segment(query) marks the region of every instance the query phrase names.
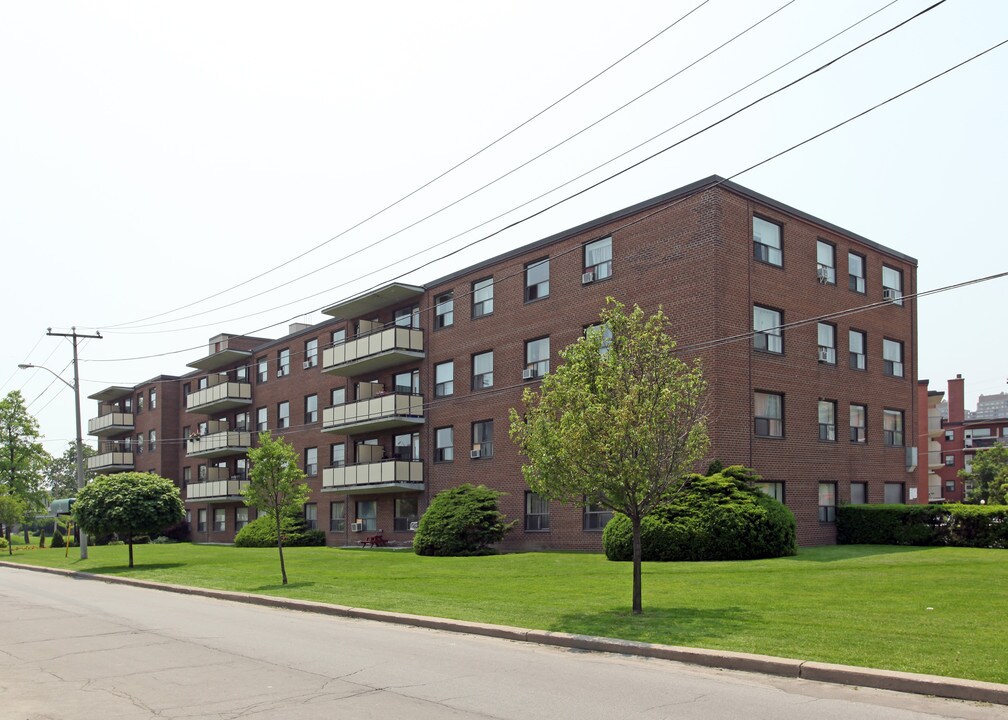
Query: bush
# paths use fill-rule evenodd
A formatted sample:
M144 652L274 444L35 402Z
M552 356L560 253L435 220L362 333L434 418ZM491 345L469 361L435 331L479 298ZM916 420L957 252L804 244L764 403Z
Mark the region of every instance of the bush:
M161 535L151 540L151 544L173 544L179 542L172 538L168 537L164 535Z
M8 549L8 542L5 537L0 536L0 550L4 550Z
M66 538L58 529L53 535L49 542L49 547L58 549L61 548L66 548ZM74 537L71 536L70 541L70 547L77 547L77 543Z
M753 559L794 555L797 550L794 515L783 505L753 486L759 478L752 470L739 466L731 466L711 476L692 475L687 477L683 488L671 503L662 506L643 519L641 529L642 559L648 561L697 561ZM608 559L622 561L632 560L632 527L628 517L618 514L607 524L603 534L603 546Z
M492 544L500 542L514 523L505 523L505 517L498 509L498 499L503 494L479 485L464 484L440 493L434 498L420 520L413 541L414 550L418 555L435 556L467 556L493 554Z
M272 517L264 516L249 523L238 532L234 541L235 547L277 547L277 539L275 521ZM311 530L307 528L303 518L288 517L283 518L281 524L281 531L284 537L283 543L284 547L312 546L320 546L325 545L325 533L320 530Z
M846 505L837 508L837 541L841 544L882 544L928 546L948 546L994 548L1008 548L1008 506L951 504L928 505Z

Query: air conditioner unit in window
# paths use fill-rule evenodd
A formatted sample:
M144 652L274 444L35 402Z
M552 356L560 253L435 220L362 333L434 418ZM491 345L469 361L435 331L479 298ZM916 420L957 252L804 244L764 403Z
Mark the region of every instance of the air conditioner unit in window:
M901 294L899 290L892 288L883 288L883 300L887 301L891 301L895 302L901 299Z
M522 380L530 380L535 378L535 369L530 367L523 370L522 373Z
M831 362L830 354L831 348L822 346L818 347L818 358L819 362Z
M409 524L409 531L417 531L418 527L418 521L411 521Z
M479 459L481 456L481 451L477 449L475 449L470 451L470 458L473 459Z
M587 271L582 274L582 284L587 284L591 283L595 281L595 271Z
M829 282L829 267L824 265L818 265L817 268L817 277L819 282L824 284Z
M351 532L362 532L364 529L364 522L355 522L351 524Z
M312 367L313 365L311 361L307 360L303 362L303 369L308 369Z

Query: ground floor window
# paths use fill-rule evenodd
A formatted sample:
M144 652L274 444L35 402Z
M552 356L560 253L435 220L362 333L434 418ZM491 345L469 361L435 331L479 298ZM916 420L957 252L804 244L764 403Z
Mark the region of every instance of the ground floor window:
M415 497L411 498L399 498L395 499L394 531L406 531L415 530L418 519L418 499Z
M850 504L863 504L867 503L867 483L861 482L852 482L850 488Z
M602 531L613 515L612 511L605 508L597 504L589 504L584 507L583 529L586 531Z
M304 514L306 526L308 529L313 530L317 528L317 503L307 503L304 507Z
M955 492L955 480L949 480L945 482L945 490L950 493Z
M345 516L346 508L345 501L335 501L330 503L330 532L344 532L346 527L345 522Z
M356 501L356 507L355 522L361 524L361 530L365 532L373 532L377 530L377 503L373 499L366 501Z
M197 515L197 532L205 532L207 529L207 509L199 509Z
M214 532L224 532L226 529L226 510L223 508L218 508L214 510Z
M819 522L836 522L836 483L830 482L820 482L818 488Z
M884 486L884 503L889 504L902 504L904 501L904 487L903 483L886 482Z
M533 492L526 492L525 501L525 530L531 532L545 532L550 530L549 500Z
M248 507L240 507L235 509L235 528L236 532L239 531L247 525L249 521L249 511Z
M755 482L755 487L771 497L782 503L785 503L784 486L784 482Z

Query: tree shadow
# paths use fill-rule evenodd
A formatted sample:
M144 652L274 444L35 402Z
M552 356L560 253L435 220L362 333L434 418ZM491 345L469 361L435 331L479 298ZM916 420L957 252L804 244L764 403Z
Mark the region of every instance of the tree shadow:
M615 638L654 643L689 646L702 646L704 642L716 638L730 636L760 620L762 614L748 608L736 606L701 608L649 605L645 602L642 615L633 615L629 605L589 614L570 614L561 617L548 629L552 631Z
M891 555L925 551L932 546L872 545L835 545L818 547L800 548L798 555L779 558L781 562L813 562L824 563L842 561L881 555Z
M183 567L185 563L135 563L133 568L128 567L127 563L119 565L110 565L79 568L78 571L94 574L111 575L127 574L135 571L160 570Z
M289 582L285 585L278 583L258 586L250 589L250 592L263 593L271 593L279 591L309 587L313 587L317 583L306 581L299 582Z

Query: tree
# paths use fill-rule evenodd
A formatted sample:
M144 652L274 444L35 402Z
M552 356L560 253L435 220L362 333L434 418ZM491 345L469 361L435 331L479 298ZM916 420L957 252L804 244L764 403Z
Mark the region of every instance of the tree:
M41 437L37 420L28 411L20 391L14 390L0 401L0 486L6 486L6 491L20 499L24 505L24 514L19 522L26 523L46 509L48 499L43 484L43 472L50 458L40 442ZM27 527L25 527L25 543L29 540ZM7 539L10 540L10 528L8 524Z
M627 516L631 522L633 550L633 613L641 614L641 521L657 506L670 500L682 487L685 476L708 451L706 384L698 361L690 366L675 356L675 342L667 333L668 322L661 309L648 318L638 305L628 314L624 305L610 298L601 315L602 325L559 353L562 361L556 372L545 375L538 393L527 388L523 394L524 417L512 408L510 436L529 461L521 468L529 488L551 499L600 506Z
M12 555L12 544L9 537L9 529L12 524L19 522L25 517L25 505L22 500L15 496L10 494L0 494L0 522L7 530L7 547L10 555Z
M502 493L491 490L481 485L464 484L439 493L432 501L421 519L413 541L414 550L418 555L453 556L483 555L492 553L491 545L500 542L515 523L505 522L505 516L499 511L498 500Z
M169 480L152 473L127 472L116 474L99 476L78 492L72 510L73 519L83 530L92 535L115 534L126 539L129 549L129 568L134 567L133 541L136 536L153 534L184 519L185 515L184 506L177 487Z
M990 448L977 452L973 460L971 471L960 470L958 474L960 478L972 484L972 489L965 502L1003 505L1008 503L1008 447L999 442Z
M45 484L52 498L68 498L77 496L76 442L71 442L61 455L52 457L45 470ZM82 457L85 463L88 458L97 454L96 450L85 442L82 446ZM85 470L85 478L94 472L89 473Z
M260 432L258 439L258 446L249 450L248 455L250 463L249 482L242 491L246 505L254 507L259 511L268 513L275 523L282 581L285 586L288 582L283 555L283 535L281 523L284 516L300 509L308 498L309 490L303 481L306 475L298 465L299 457L293 447L282 438L272 438L269 432Z

